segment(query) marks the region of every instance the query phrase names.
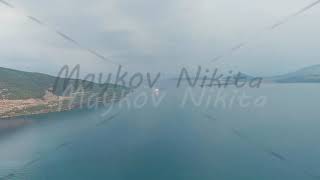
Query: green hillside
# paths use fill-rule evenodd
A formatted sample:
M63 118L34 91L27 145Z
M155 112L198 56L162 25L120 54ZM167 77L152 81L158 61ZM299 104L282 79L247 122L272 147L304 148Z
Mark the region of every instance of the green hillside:
M55 77L49 75L38 73L34 73L15 70L0 67L0 99L7 99L12 100L19 99L42 98L47 90L51 89L55 95L63 95L63 86L65 79L61 78L58 82L58 84L54 87L56 79ZM90 87L85 88L85 92L93 92L97 93L102 92L105 87L108 87L107 91L111 91L116 92L123 90L127 90L125 87L108 84L99 84L93 83L86 81L72 79L68 81L67 86L72 84L75 88L78 81L78 85L86 86L91 85Z

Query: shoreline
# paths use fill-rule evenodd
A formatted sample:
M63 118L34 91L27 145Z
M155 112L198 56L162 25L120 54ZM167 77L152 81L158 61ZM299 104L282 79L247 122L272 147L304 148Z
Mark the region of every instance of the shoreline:
M91 101L75 102L77 97L67 96L55 96L48 99L38 99L16 100L0 100L0 120L9 120L17 118L25 118L29 116L36 115L55 113L66 112L83 108L89 109L91 108L86 108L85 103L89 103ZM122 97L116 97L110 96L107 100L108 103L111 103L120 101ZM99 106L105 102L101 100L96 100Z

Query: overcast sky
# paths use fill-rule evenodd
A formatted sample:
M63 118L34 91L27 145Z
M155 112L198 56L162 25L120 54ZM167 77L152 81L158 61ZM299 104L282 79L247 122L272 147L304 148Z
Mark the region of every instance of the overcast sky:
M71 36L84 46L95 50L121 64L130 71L137 71L150 72L159 71L172 74L179 72L181 67L195 68L200 65L213 69L217 67L242 71L253 75L275 75L295 70L302 67L320 63L319 39L320 25L320 5L294 18L274 31L266 30L267 27L313 2L312 0L262 0L258 1L250 0L163 0L159 1L145 0L56 0L52 1L26 0L22 1L12 0L6 0L17 8L11 9L0 3L0 58L1 66L17 69L55 74L64 64L81 64L82 72L114 72L116 66L102 60L60 37L52 30L57 29ZM222 54L232 47L244 41L249 42L246 46L233 54L222 59L217 63L210 62L213 58ZM25 15L31 15L49 24L51 26L41 26L27 19Z

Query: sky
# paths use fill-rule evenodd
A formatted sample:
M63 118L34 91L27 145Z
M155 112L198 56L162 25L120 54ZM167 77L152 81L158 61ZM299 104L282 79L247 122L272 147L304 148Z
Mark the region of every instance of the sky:
M159 1L143 0L94 0L90 1L80 0L64 0L46 1L26 0L22 1L6 0L15 6L14 10L0 3L0 58L1 66L16 69L50 74L55 75L63 65L72 65L80 64L82 73L95 72L115 72L117 65L104 61L85 50L85 48L90 48L107 57L117 64L121 64L128 72L160 72L172 75L178 74L182 68L195 69L199 65L212 70L216 68L239 71L258 76L268 76L282 74L304 67L320 63L320 53L318 49L320 42L317 37L320 30L320 5L316 6L302 14L292 19L275 30L267 30L268 27L316 0L262 0L258 1L248 0L237 1L233 0L163 0ZM211 62L215 57L225 54L229 49L242 42L246 42L246 46L216 62ZM77 46L56 34L53 30L58 30L68 35L80 43L83 48ZM25 15L30 15L37 18L47 24L42 26L28 19Z

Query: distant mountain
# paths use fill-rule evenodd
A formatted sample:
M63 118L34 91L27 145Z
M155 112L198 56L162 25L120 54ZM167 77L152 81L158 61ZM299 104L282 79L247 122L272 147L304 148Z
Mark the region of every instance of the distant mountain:
M245 73L239 72L240 74L240 79L246 80L250 80L256 78L258 78L253 76L252 76ZM233 77L237 77L239 74L237 74Z
M303 68L298 70L294 72L289 73L277 76L267 77L263 77L264 82L283 83L320 83L320 64L316 65L314 65ZM245 81L251 80L258 77L253 76L240 72L240 81L241 79ZM224 74L226 75L225 76L221 78L222 83L228 76L228 74ZM178 77L170 79L171 80L177 81L180 79ZM236 78L239 75L235 73L235 74L231 75ZM191 79L189 80L193 80L197 78L193 76L189 78ZM199 81L201 81L202 76L200 74ZM184 81L188 79L184 78L180 80ZM233 83L232 78L230 82L231 83ZM210 78L210 76L207 77Z
M294 72L285 74L283 75L266 78L268 81L268 79L274 82L283 83L320 83L320 65L314 65L312 66L306 67L298 70Z

